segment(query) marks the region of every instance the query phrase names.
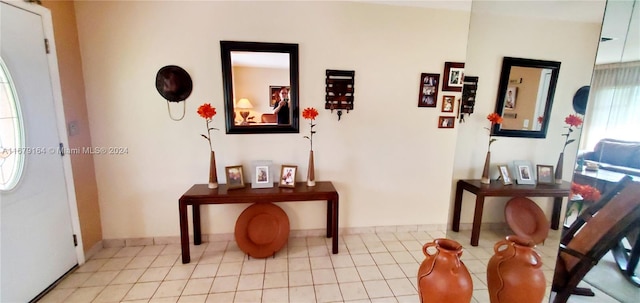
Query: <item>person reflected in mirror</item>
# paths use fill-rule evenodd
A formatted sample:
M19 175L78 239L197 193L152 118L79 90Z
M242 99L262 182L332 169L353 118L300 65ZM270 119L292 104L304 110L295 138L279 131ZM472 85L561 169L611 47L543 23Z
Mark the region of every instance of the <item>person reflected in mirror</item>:
M273 113L276 115L278 124L290 124L290 118L289 95L289 89L286 87L282 87L279 92L279 102L275 105Z

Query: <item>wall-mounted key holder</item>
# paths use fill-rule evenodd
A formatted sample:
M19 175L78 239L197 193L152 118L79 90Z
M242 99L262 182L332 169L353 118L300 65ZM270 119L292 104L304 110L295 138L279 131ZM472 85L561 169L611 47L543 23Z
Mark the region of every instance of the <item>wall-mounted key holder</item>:
M342 114L342 110L346 110L348 112L354 108L354 81L355 71L333 70L326 70L326 86L325 109L333 110L336 110L338 115L338 120L340 120Z

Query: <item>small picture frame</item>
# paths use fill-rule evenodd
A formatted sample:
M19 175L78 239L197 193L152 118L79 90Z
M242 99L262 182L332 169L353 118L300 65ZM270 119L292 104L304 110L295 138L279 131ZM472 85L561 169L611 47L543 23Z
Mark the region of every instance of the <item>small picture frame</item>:
M297 170L297 166L291 165L282 165L281 170L279 181L279 187L283 187L294 188L295 186L296 174Z
M514 110L516 106L516 99L517 87L511 86L507 88L507 90L505 96L504 108L507 110Z
M553 184L555 183L553 171L554 171L554 167L551 165L538 165L536 166L537 176L537 183L540 184Z
M502 183L504 184L502 185L509 185L513 184L513 180L510 174L509 169L507 165L498 165L498 169L500 173Z
M225 167L225 171L227 180L227 188L230 189L241 188L245 187L244 179L243 168L240 164L236 166L229 166Z
M445 62L445 66L443 74L443 86L442 91L451 91L460 92L462 91L464 74L464 63L458 62Z
M536 178L535 178L531 163L528 161L514 161L514 170L516 171L517 179L516 179L518 184L523 184L536 185Z
M422 73L420 80L420 89L419 94L418 107L436 107L437 101L438 90L440 75L431 73Z
M272 166L272 161L264 160L260 160L252 162L251 181L252 179L251 186L253 188L268 188L273 187L274 183L273 179Z
M454 128L455 118L454 116L440 116L438 120L438 128Z
M453 112L454 110L454 104L455 96L449 95L444 95L442 99L442 112Z

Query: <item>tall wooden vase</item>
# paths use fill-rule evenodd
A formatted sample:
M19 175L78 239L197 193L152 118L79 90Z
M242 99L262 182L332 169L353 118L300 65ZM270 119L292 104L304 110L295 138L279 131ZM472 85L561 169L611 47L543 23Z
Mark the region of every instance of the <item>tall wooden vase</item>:
M210 158L210 162L209 179L208 188L213 189L218 188L217 172L216 171L215 152L211 150Z
M558 184L562 184L563 167L564 157L564 152L561 152L559 156L558 162L556 166L555 175L555 183Z
M504 240L497 242L494 247L495 253L489 261L487 268L487 280L490 299L490 303L510 303L514 302L523 303L541 303L544 297L546 283L542 268L541 256L533 249L535 245L532 239L511 235Z
M481 181L481 183L486 184L490 184L490 178L489 174L490 170L490 151L488 151L486 155L483 171Z
M312 149L310 152L309 159L308 168L307 185L308 186L315 186L316 184L315 179L314 158L314 154Z
M463 262L460 259L462 252L462 247L457 241L441 238L428 243L423 246L423 252L426 257L419 269L417 279L420 299L422 303L467 303L471 302L473 289L471 276ZM435 248L435 252L431 253L429 250Z

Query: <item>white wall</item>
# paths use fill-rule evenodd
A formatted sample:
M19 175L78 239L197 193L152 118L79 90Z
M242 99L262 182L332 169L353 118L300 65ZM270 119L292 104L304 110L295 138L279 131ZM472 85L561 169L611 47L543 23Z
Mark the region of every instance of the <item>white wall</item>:
M502 59L506 56L543 60L560 61L561 65L546 139L538 139L495 137L499 140L491 145L491 171L494 179L498 176L497 165L510 163L515 160L530 160L533 165L542 164L555 166L564 143L564 138L560 135L566 132L564 118L574 112L572 105L573 96L579 88L590 83L600 32L600 23L573 22L492 14L483 6L501 4L479 1L474 3L471 17L465 75L479 76L479 82L475 113L466 119L466 123L459 125L452 187L458 179L477 179L481 176L488 144L489 132L484 128L490 126L486 116L495 111ZM504 205L508 198L487 198L484 209L483 222L504 222ZM564 160L563 180L571 181L578 144L574 143L567 147ZM472 222L475 196L467 193L463 196L463 211L461 221L466 224ZM550 215L552 208L552 198L539 198L534 200ZM580 11L580 5L593 9L593 3L575 2L576 11ZM604 2L601 2L600 12L604 11ZM573 133L572 138L578 139L579 134Z
M193 184L207 182L208 156L206 141L199 136L205 129L204 121L195 112L199 105L209 101L220 113L214 119L214 127L224 130L223 101L219 40L226 40L298 43L300 48L300 108L315 107L319 109L314 146L317 180L332 180L340 193L340 227L435 224L447 224L456 136L459 129L437 129L441 97L436 108L417 108L420 72L442 73L445 61L463 62L465 57L469 12L387 6L344 2L258 2L82 1L75 3L93 146L127 146L128 155L96 155L95 161L104 239L178 235L177 199ZM252 160L266 159L300 166L298 181L305 180L309 143L301 137L309 132L309 125L303 121L300 134L244 135L226 135L223 130L213 134L220 180L224 182L223 166L242 164L247 171ZM190 72L195 88L186 103L186 117L178 123L169 119L165 100L155 91L154 82L157 69L170 64L178 65ZM336 115L323 109L325 69L355 70L355 109L338 120ZM203 208L203 233L231 233L238 215L247 205L220 205ZM290 217L292 229L317 229L325 227L325 203L281 204ZM175 116L182 107L171 107Z

